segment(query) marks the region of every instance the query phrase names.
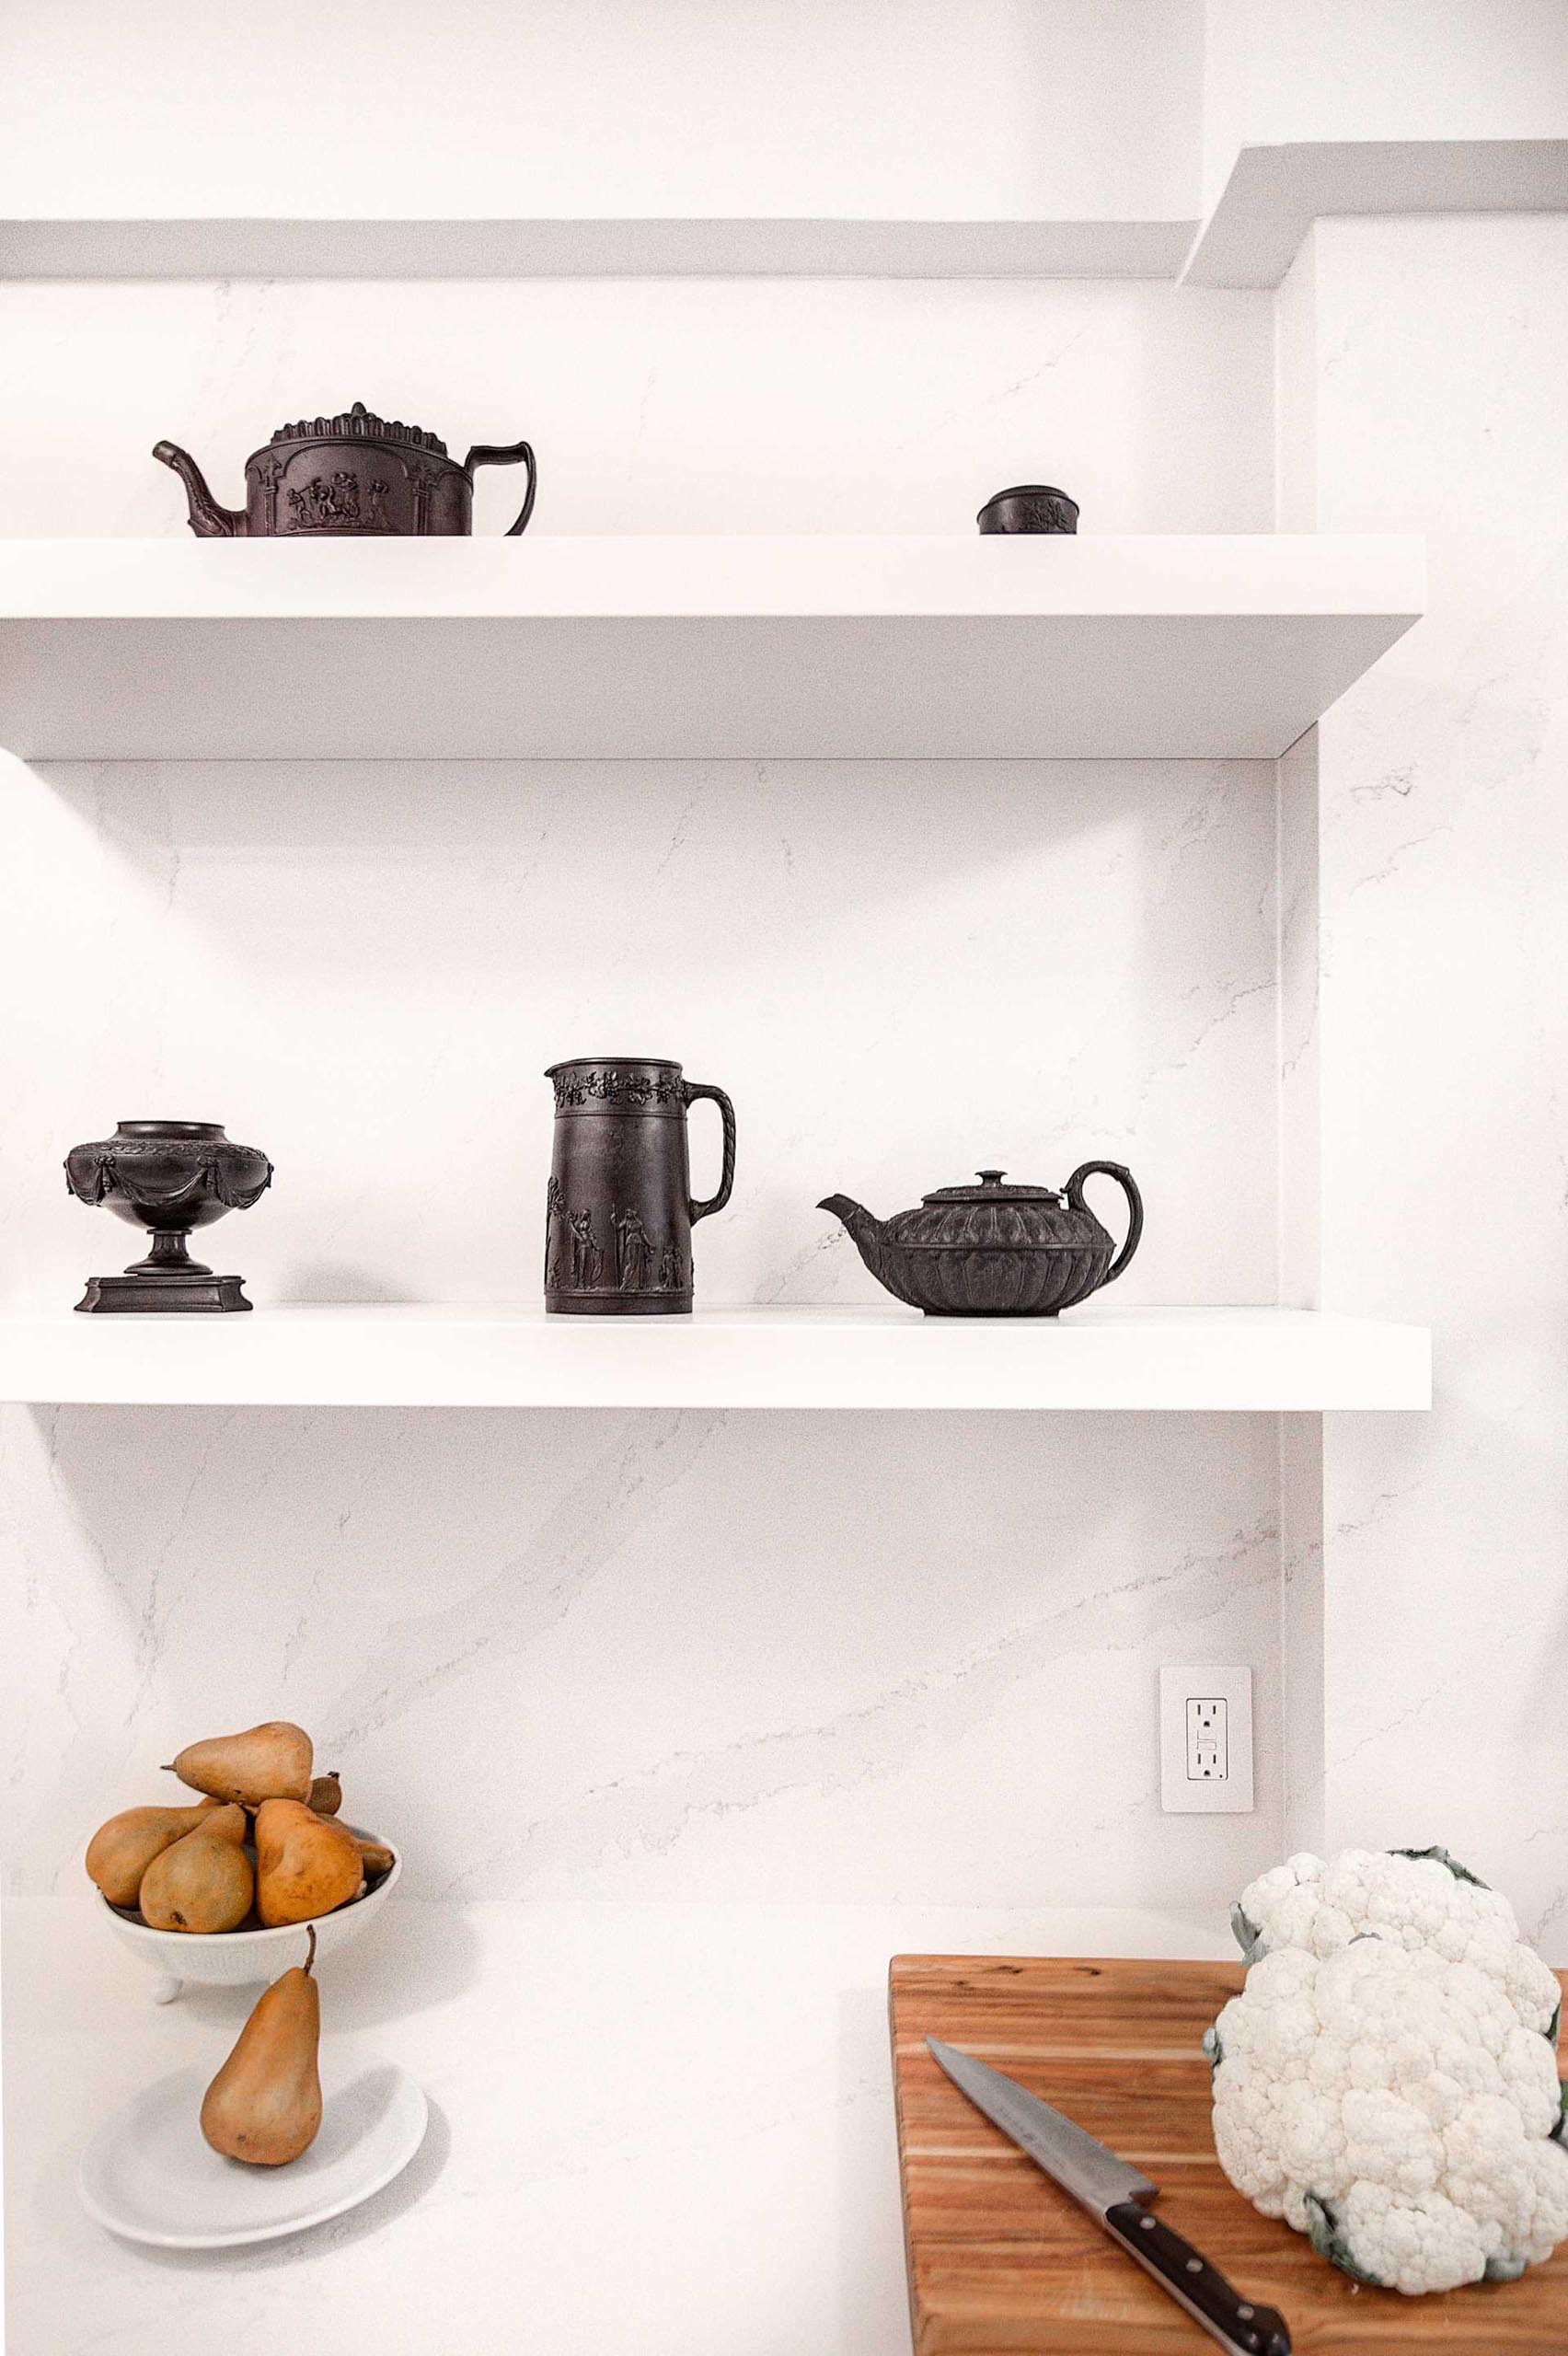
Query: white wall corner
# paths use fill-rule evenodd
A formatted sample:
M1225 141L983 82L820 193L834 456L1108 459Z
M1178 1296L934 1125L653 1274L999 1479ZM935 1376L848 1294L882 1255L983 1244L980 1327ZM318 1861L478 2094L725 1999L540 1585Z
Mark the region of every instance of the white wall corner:
M1314 728L1286 752L1276 769L1279 1103L1278 1167L1278 1299L1283 1306L1310 1309L1321 1306L1320 1197L1321 1186L1319 998L1320 992L1319 766L1317 732Z
M1317 528L1317 248L1315 228L1310 228L1279 289L1274 306L1274 528L1283 532L1311 532Z
M1283 1843L1286 1854L1305 1849L1321 1851L1327 1839L1325 1780L1325 1643L1323 1508L1323 1418L1311 1415L1288 1415L1279 1418L1280 1527L1280 1661Z

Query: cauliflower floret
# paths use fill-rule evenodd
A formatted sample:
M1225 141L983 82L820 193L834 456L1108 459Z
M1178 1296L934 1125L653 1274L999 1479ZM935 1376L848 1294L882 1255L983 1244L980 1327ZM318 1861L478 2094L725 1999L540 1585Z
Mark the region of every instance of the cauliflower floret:
M1328 1862L1308 1853L1295 1856L1251 1882L1232 1911L1232 1923L1247 1963L1285 1947L1298 1947L1320 1958L1334 1954L1370 1931L1412 1949L1425 1947L1452 1961L1470 1963L1503 1987L1522 2024L1555 2039L1561 1992L1554 1974L1520 1938L1517 1921L1508 1901L1439 1849L1419 1852L1347 1850Z
M1505 1988L1480 1967L1366 1933L1325 1957L1285 1946L1260 1958L1205 2041L1214 2065L1214 2133L1219 2161L1230 2181L1262 2212L1309 2234L1319 2251L1359 2279L1412 2294L1516 2275L1568 2238L1568 2152L1557 2138L1563 2103L1549 2043L1521 2020Z

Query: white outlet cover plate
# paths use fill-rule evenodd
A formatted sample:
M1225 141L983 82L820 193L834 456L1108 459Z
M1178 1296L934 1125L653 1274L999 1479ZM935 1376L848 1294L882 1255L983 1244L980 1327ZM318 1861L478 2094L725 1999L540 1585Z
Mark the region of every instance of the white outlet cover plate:
M1250 1667L1169 1666L1160 1668L1160 1742L1162 1808L1164 1812L1248 1813L1253 1808L1252 1672ZM1187 1727L1189 1703L1193 1700L1221 1700L1225 1704L1227 1773L1222 1779L1199 1780L1189 1773Z

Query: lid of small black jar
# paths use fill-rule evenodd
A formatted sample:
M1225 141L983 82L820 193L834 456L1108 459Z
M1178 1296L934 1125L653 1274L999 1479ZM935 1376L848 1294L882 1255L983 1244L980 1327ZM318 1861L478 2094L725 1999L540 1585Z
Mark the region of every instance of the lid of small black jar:
M1061 1201L1061 1190L1023 1184L1004 1184L1005 1172L987 1168L976 1173L982 1184L946 1188L924 1195L923 1204L953 1203L962 1204L1028 1201Z
M1058 487L1040 484L1023 484L1007 487L994 494L986 502L981 513L1003 501L1014 499L1047 499L1062 501L1078 513L1078 503L1072 497Z
M276 429L270 438L272 444L306 439L368 439L406 444L444 456L448 454L443 439L414 425L386 421L357 401L349 412L297 422Z

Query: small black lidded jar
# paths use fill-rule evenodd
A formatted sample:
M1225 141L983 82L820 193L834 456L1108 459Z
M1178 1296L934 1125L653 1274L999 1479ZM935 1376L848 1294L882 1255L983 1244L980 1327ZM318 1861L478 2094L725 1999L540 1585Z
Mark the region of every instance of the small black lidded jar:
M1079 508L1070 496L1054 486L1022 485L997 491L980 510L976 520L982 536L1013 534L1071 536L1077 534Z
M735 1125L731 1101L720 1088L686 1080L677 1061L636 1057L575 1058L549 1068L556 1104L551 1172L548 1185L545 1302L548 1312L609 1316L690 1314L693 1296L691 1229L698 1220L723 1207L731 1196L734 1167ZM718 1104L722 1125L722 1165L719 1190L705 1201L691 1198L686 1114L690 1103L707 1098Z

